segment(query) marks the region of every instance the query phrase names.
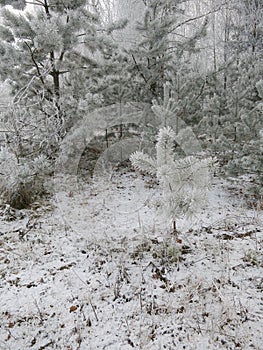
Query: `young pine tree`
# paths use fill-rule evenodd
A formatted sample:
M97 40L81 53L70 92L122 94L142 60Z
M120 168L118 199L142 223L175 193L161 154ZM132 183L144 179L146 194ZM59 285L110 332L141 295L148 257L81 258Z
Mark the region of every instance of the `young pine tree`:
M184 26L187 0L144 0L145 8L143 20L137 22L136 27L136 42L130 45L130 49L127 50L131 58L131 68L133 75L137 77L143 92L143 101L150 102L154 99L163 97L163 87L166 81L170 81L175 80L176 73L183 81L188 79L189 75L182 76L183 71L180 67L185 65L185 61L187 61L191 53L195 51L196 44L201 37L205 35L206 19L199 29L192 32L185 36L181 33ZM186 69L184 73L188 73Z
M160 205L161 212L164 213L168 220L172 220L173 224L173 233L177 234L176 221L183 216L190 217L195 215L206 202L206 196L210 180L210 171L212 164L211 158L205 159L199 159L194 156L189 156L175 160L174 146L176 138L175 132L169 127L160 128L157 138L156 149L156 158L153 158L146 154L138 151L132 154L130 158L132 164L135 169L141 171L146 172L157 177L162 189L162 199Z

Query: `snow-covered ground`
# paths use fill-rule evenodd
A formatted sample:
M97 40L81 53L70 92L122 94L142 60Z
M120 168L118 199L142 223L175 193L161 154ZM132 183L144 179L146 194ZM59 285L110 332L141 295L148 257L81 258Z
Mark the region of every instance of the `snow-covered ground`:
M181 232L178 240L171 232L171 224L157 214L154 203L160 195L158 187L150 178L144 179L132 172L117 172L107 181L76 185L73 189L67 185L49 202L34 205L32 209L17 212L7 207L1 207L0 232L0 349L21 350L30 349L34 350L51 349L81 350L176 349L262 349L263 339L263 276L263 215L258 209L248 210L241 198L226 190L226 184L216 179L210 195L210 204L192 223L181 220L177 225Z

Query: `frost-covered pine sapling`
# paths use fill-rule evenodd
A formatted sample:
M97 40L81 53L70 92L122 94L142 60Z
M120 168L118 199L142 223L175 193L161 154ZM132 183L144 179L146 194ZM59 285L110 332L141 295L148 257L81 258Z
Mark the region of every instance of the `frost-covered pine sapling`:
M130 156L130 160L133 166L136 170L143 171L156 176L162 188L162 199L160 205L161 212L165 214L169 220L173 221L173 233L177 235L176 222L179 218L185 217L188 218L198 213L206 202L211 176L212 162L212 158L200 159L192 155L181 159L175 159L174 148L176 133L169 127L160 128L157 138L156 151L156 160L143 152L137 151Z

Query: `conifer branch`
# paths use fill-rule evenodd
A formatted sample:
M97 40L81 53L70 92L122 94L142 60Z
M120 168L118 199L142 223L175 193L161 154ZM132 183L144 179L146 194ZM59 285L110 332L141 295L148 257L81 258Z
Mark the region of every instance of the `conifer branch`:
M174 27L170 29L168 33L170 34L175 30L183 26L184 25L197 20L208 16L209 15L217 12L221 10L221 6L222 7L228 3L223 3L217 8L207 12L204 14L202 14L192 18L190 18L178 24Z

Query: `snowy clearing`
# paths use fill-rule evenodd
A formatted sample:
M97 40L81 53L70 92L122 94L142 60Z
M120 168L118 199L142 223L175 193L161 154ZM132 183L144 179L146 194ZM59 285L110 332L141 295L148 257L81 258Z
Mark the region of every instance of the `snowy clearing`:
M169 231L169 224L155 214L154 200L160 196L158 186L149 178L146 182L134 172L116 172L108 182L80 185L78 189L63 191L44 205L36 205L29 210L15 211L7 207L1 207L0 236L0 313L0 349L20 350L25 349L39 350L46 349L89 350L100 349L115 350L144 349L262 349L263 309L263 261L262 257L263 241L262 211L248 210L240 198L227 191L225 182L215 181L211 192L210 205L194 223L179 221L179 242Z

